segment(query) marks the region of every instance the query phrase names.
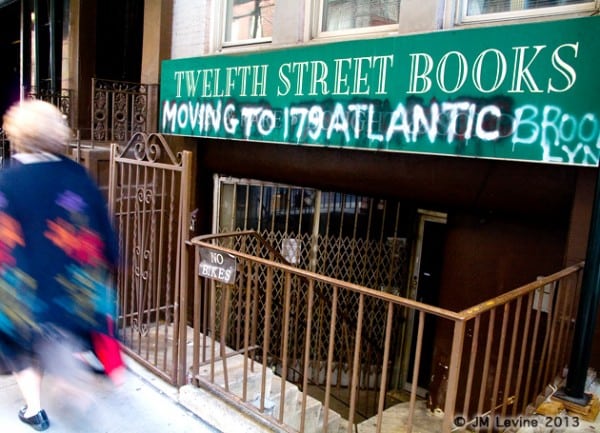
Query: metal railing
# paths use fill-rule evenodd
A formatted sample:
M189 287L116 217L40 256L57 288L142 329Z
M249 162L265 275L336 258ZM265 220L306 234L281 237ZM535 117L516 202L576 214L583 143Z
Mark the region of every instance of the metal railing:
M188 150L175 154L161 134L136 133L125 147L115 144L111 145L109 202L119 235L120 263L117 281L119 308L118 329L127 353L143 365L173 384L185 381L185 333L186 295L182 287L187 287L187 250L185 243L188 238L191 173L191 154Z
M43 100L57 106L64 115L69 125L77 134L77 140L91 140L91 144L96 143L107 143L117 142L124 144L132 138L138 132L146 133L155 131L151 111L157 94L158 84L146 84L96 78L92 78L91 86L92 96L91 119L91 127L82 129L80 125L74 124L73 91L69 89L62 89L55 91L42 88L33 87L26 92L28 98Z
M195 249L195 270L205 269L206 276L197 275L194 283L191 363L188 373L191 382L224 395L285 430L332 432L331 421L339 412L347 424L347 431L364 431L358 419L365 392L375 394L377 403L374 417L369 421L378 433L392 421L388 417L395 406L400 408L400 421L408 433L413 429L448 432L467 427L475 416L514 416L525 413L529 404L559 375L567 365L583 265L573 266L463 311L455 312L335 279L291 266L254 231L196 237L189 242ZM417 317L414 344L408 374L412 384L405 403L390 398L387 380L390 376L392 339L398 338L396 324L413 314ZM424 419L417 414L425 406L416 394L423 349L425 344L435 344L436 351L447 354L446 374L436 400L444 416L429 418L429 426L418 425ZM382 352L375 365L367 352L368 318L383 311L387 317ZM293 407L286 400L286 387L303 391L298 398L299 423L290 427ZM222 257L235 261L233 284L218 279L227 271L219 267ZM308 409L314 396L322 403L319 419L311 421ZM329 310L328 323L313 323L314 311L319 308ZM425 337L425 329L433 324L435 331L434 342ZM206 263L206 251L213 252L214 263ZM339 351L341 339L349 351ZM305 315L297 316L296 311L306 311Z
M72 97L73 92L69 89L50 90L42 88L33 87L27 91L27 98L42 100L56 106L66 118L67 123L70 127L74 127L73 122Z
M149 101L151 90L156 92L157 85L92 78L92 106L91 129L91 140L97 142L116 142L125 143L138 132L150 132L154 130L149 121Z

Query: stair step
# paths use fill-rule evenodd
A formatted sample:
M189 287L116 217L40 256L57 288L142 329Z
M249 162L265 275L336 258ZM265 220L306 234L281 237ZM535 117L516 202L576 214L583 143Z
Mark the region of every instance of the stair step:
M339 431L339 427L341 423L342 418L340 414L330 409L329 408L329 412L327 424L327 433L335 433ZM320 432L324 421L324 410L322 410L321 415L318 421L317 426L317 432Z
M246 379L247 388L246 401L259 408L261 403L261 390L263 365L255 361L251 369L252 362L248 360L247 378L244 378L244 363L246 358L242 355L234 355L227 358L227 375L229 392L243 399L243 391L244 379ZM303 395L296 384L285 382L284 413L283 423L296 430L300 430ZM267 368L265 382L265 397L263 403L264 413L278 419L280 410L282 385L282 378L274 374L271 369ZM323 431L324 414L322 402L307 394L304 424L304 433L319 433ZM214 363L214 376L213 383L225 389L225 378L223 360ZM342 417L333 410L329 410L328 425L328 432L336 433ZM200 367L196 376L203 380L210 380L210 365L205 365Z
M286 382L285 386L284 409L284 414L286 414L297 409L297 402L300 395L300 389L294 384ZM281 377L274 375L272 379L271 390L269 395L269 399L273 404L273 415L276 419L279 417L281 399L282 379Z
M245 357L241 355L236 355L228 358L226 363L227 365L227 379L229 392L243 399L244 373L244 361ZM255 362L252 369L252 362L248 359L247 380L247 391L246 400L251 401L260 398L262 379L262 364ZM217 361L214 366L214 376L213 383L226 389L225 382L224 366L222 361ZM203 365L199 370L197 377L206 380L210 380L211 369L210 365ZM271 382L274 375L272 371L267 368L266 371L265 393L268 394L271 388Z
M321 430L318 422L322 411L322 405L320 401L313 398L313 397L306 395L306 407L304 421L304 429L305 433L317 432ZM303 395L299 394L292 411L284 413L284 423L296 429L300 428L301 421L302 401Z
M229 356L225 361L228 371L231 371L232 369L243 368L245 357L239 354L237 355ZM223 359L214 362L214 371L215 377L222 375L225 367ZM199 367L198 375L205 377L210 376L211 370L210 364L206 364ZM250 369L251 363L250 359L248 362L249 369ZM256 364L254 369L256 370Z

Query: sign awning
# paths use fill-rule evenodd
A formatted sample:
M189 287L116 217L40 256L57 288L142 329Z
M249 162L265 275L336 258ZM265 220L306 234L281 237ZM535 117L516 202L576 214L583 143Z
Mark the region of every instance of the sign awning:
M166 134L273 142L296 145L503 159L575 165L598 165L600 151L600 82L598 78L600 43L597 33L600 17L587 17L558 21L441 31L424 34L305 45L257 52L168 60L162 63L160 131Z

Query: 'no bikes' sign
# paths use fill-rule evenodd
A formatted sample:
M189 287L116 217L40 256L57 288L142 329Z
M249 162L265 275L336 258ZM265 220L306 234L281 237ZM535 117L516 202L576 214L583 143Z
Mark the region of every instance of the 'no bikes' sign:
M199 266L199 276L219 281L228 284L233 284L236 276L236 260L234 256L219 251L204 247L199 248L201 258Z

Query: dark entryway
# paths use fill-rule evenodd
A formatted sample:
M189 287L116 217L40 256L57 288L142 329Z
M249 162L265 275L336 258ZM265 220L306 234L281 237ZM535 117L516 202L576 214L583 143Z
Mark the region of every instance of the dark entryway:
M0 27L0 51L1 55L0 62L0 124L2 123L1 118L8 108L11 105L19 99L19 84L20 18L20 2L16 1L12 2L5 1L0 3L0 21L2 24Z
M419 211L419 226L418 237L413 258L412 286L412 296L418 301L430 305L439 305L439 296L443 259L443 253L446 231L446 216L442 214L424 211ZM420 353L419 370L417 384L424 394L429 387L431 378L434 345L430 344L424 344ZM413 379L412 374L415 364L415 353L419 321L418 317L412 317L412 323L408 325L412 328L412 342L405 386L409 389ZM435 338L435 316L428 316L423 326L423 342L432 342Z
M97 1L96 10L96 77L103 79L136 82L140 81L143 35L144 11L144 0L103 0Z

